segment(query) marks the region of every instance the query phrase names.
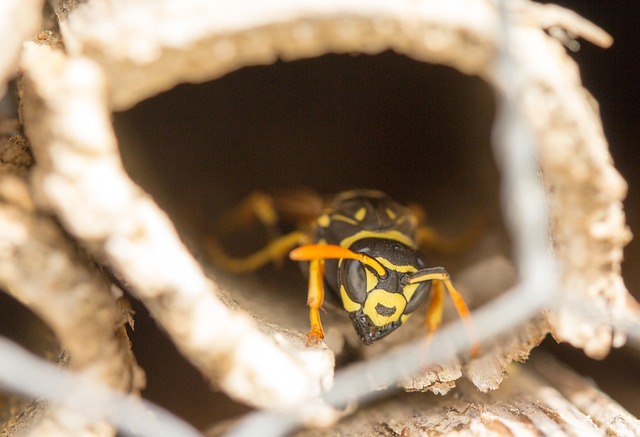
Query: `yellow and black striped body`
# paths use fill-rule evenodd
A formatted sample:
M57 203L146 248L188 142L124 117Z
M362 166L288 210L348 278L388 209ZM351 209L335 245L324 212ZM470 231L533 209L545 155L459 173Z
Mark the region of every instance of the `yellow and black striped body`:
M366 344L370 344L397 329L413 311L429 298L431 282L409 283L410 274L426 268L427 264L425 256L416 249L415 238L417 221L411 210L400 205L382 192L367 190L356 190L340 194L333 201L330 208L316 220L315 239L317 243L338 245L357 253L363 253L377 260L387 272L382 276L373 268L353 259L326 259L324 279L326 286L339 296L361 340Z
M281 218L294 218L298 225L294 231L273 238L267 246L245 257L237 258L227 255L214 238L205 239L207 252L212 262L221 268L238 273L249 272L259 268L270 262L277 262L288 253L291 260L308 262L309 282L307 300L311 328L307 335L307 345L318 345L324 337L320 314L327 287L340 299L362 341L368 345L397 329L423 303L428 301L426 322L430 336L438 327L442 319L444 292L448 291L456 309L467 325L471 325L470 313L462 297L452 284L448 272L442 267L429 267L425 257L417 247L452 247L425 224L419 223L414 209L405 208L382 192L370 190L356 190L343 193L335 197L327 209L320 196L304 191L277 196L256 192L220 220L220 228L229 231L256 220L260 221L271 234L278 235L277 225ZM461 243L457 242L452 246L457 248Z

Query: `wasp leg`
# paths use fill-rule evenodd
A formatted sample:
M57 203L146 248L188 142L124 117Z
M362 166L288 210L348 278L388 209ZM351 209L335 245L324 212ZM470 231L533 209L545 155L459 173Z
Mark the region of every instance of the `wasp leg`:
M218 220L215 226L218 233L230 234L238 230L249 226L258 221L266 228L270 236L274 238L279 235L277 226L281 218L288 223L294 223L303 225L312 223L322 212L324 208L324 202L323 198L310 190L302 189L291 189L269 194L258 191L253 192L238 205L229 211Z
M290 190L279 194L271 195L258 191L251 194L237 206L221 217L215 225L215 234L220 235L229 235L256 222L260 222L267 233L270 243L263 249L253 254L243 258L234 258L227 255L213 235L205 237L205 250L213 263L226 270L233 272L245 272L255 270L272 261L276 266L281 267L283 258L288 251L297 245L308 242L305 234L295 232L283 236L278 228L279 221L281 216L296 224L298 229L307 229L309 225L320 213L323 207L322 198L307 190Z
M484 224L476 224L464 234L452 238L444 237L432 228L427 226L422 226L417 229L416 234L416 240L419 247L424 248L432 249L444 254L452 254L459 253L473 246L481 236L485 228Z
M453 237L445 237L441 235L433 228L424 224L426 217L426 213L420 206L414 205L410 205L409 207L413 213L419 226L416 231L416 241L418 246L422 249L431 249L446 254L453 254L461 252L470 248L477 242L486 230L487 226L487 220L482 217L477 219L467 231L460 235Z
M315 259L310 261L309 272L309 279L308 298L307 303L310 309L310 321L311 329L307 336L307 345L318 345L324 337L319 311L323 303L324 297L324 287L323 280L325 265L323 259Z
M478 220L463 234L452 238L444 237L432 228L425 225L419 227L416 232L416 240L419 247L423 248L432 249L445 254L453 254L462 252L472 247L480 238L486 229L486 222L483 220Z
M251 194L238 205L229 211L219 219L215 225L216 232L220 234L230 234L242 228L246 228L257 220L265 227L270 237L275 238L280 234L277 231L278 213L274 205L274 201L272 197L264 193L256 191Z
M248 256L238 258L229 256L221 248L216 239L209 237L205 238L204 243L204 248L209 258L213 264L225 270L235 273L243 273L256 270L270 262L279 262L287 255L290 250L297 246L305 243L309 241L309 237L306 233L299 231L295 231L274 240L262 249Z
M421 270L412 276L410 283L423 282L429 280L433 280L434 290L434 295L428 309L427 318L427 324L429 328L429 338L433 333L432 327L435 322L435 329L439 326L442 316L442 302L437 301L442 298L437 296L438 294L443 295L442 286L446 289L450 297L459 316L465 325L471 344L471 356L476 357L479 353L479 344L476 339L476 332L470 312L460 292L453 286L448 273L443 267L434 267Z
M427 311L426 321L428 332L427 337L427 341L429 341L433 334L440 326L442 319L444 304L444 290L441 282L438 281L433 282L432 295Z
M274 207L280 217L287 222L296 223L301 226L311 224L321 215L325 208L325 202L323 198L312 190L301 188L296 189L289 189L273 193L272 198Z

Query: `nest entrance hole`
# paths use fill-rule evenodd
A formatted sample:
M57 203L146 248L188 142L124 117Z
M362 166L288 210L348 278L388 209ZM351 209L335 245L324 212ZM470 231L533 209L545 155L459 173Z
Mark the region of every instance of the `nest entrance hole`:
M418 62L390 51L377 55L332 55L265 66L246 67L204 84L183 84L115 116L115 126L124 163L129 174L170 214L188 243L198 252L198 236L206 233L218 217L253 191L271 192L275 190L306 187L325 195L359 187L383 190L402 203L415 203L424 207L433 226L447 236L462 232L482 213L499 223L498 174L491 154L490 133L495 108L491 87L478 78L466 76L451 68ZM278 322L284 319L267 304L279 302L273 293L285 293L299 315L288 327L306 330L304 280L294 265L285 276L270 272L230 279L225 288L241 291L263 317ZM246 252L261 246L254 234L241 234L231 242L233 252ZM455 272L454 260L447 258L447 269ZM262 297L255 292L256 286L266 290Z

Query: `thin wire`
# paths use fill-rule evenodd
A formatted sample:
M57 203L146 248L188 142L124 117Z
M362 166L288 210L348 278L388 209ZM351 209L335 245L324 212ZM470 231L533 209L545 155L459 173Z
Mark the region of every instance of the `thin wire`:
M554 285L556 276L548 236L548 211L545 192L540 179L535 140L531 127L522 113L524 84L516 66L511 49L512 33L510 29L509 13L506 0L499 0L501 42L496 64L497 74L503 93L497 93L498 107L493 129L494 155L499 166L503 181L501 188L503 214L513 243L516 262L520 276L525 284L532 284L522 288L525 293L531 293L529 297L537 301L547 301L555 289ZM552 279L551 287L543 284ZM542 293L541 297L537 298L538 293Z
M41 399L63 405L83 415L88 421L106 419L119 429L123 434L131 436L202 437L200 433L188 424L165 410L152 403L136 397L119 393L93 381L60 368L32 354L5 338L0 338L0 389L33 398Z
M521 111L521 99L522 87L511 51L511 33L507 0L499 0L500 42L496 65L499 82L503 87L501 94L497 93L498 108L493 131L494 154L502 172L502 204L506 222L513 244L515 257L521 279L519 284L481 309L474 311L472 315L480 341L488 340L517 326L537 313L549 300L556 288L555 265L549 249L547 205L543 187L539 178L534 137ZM436 332L427 350L421 341L408 344L394 352L364 363L353 364L337 373L332 389L322 396L322 401L336 408L343 408L354 403L361 404L387 394L387 388L394 386L405 377L416 374L431 362L441 362L470 349L462 322L456 322ZM226 437L263 436L282 436L300 427L304 406L295 411L265 411L250 414L228 433Z

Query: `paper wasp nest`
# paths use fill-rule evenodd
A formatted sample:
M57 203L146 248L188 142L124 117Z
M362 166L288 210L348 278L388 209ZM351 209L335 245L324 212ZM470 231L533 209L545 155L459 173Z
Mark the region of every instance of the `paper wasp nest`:
M120 3L107 0L53 2L64 47L51 47L45 39L27 43L22 51L21 117L37 163L29 172L37 211L50 211L69 234L105 266L140 300L191 364L232 398L254 406L291 406L331 386L335 356L329 349L305 349L304 281L299 304L288 298L260 295L261 289L279 288L266 276L211 279L173 226L192 213L206 215L209 208L220 213L222 206L203 206L207 201L231 206L239 198L237 193L251 189L253 178L277 178L290 171L295 182L305 183L300 174L314 172L295 162L320 162L326 179L338 181L320 187L328 190L355 188L340 186L353 180L332 174L331 155L345 152L330 147L335 138L325 132L325 145L320 154L312 151L315 145L285 143L292 139L285 131L299 127L299 119L280 125L282 150L276 141L262 148L227 150L224 143L178 142L200 121L193 118L198 92L165 113L144 104L161 93L181 93L178 84L231 80L231 73L245 67L267 66L280 61L292 62L331 54L360 54L394 58L390 50L413 60L408 71L419 72L428 64L445 65L484 82L483 107L492 109L490 88L499 93L502 88L493 64L498 42L498 12L493 1L138 0ZM482 391L497 388L512 360L521 360L551 331L556 339L569 342L593 357L605 357L611 347L624 344L624 334L612 331L610 321L628 317L630 298L620 276L622 248L630 240L621 202L626 194L626 183L612 165L597 108L563 46L544 29L563 29L601 45L611 44L606 33L564 9L524 1L513 3L512 47L519 79L524 82L523 113L530 122L538 152L540 170L546 188L554 255L557 260L560 289L555 299L568 305L559 305L523 325L516 335L504 335L466 365L459 362L406 382L408 389L447 392L463 373ZM378 163L404 153L407 174L410 165L422 170L406 182L406 200L420 202L439 190L420 184L424 173L438 171L429 165L432 154L451 157L448 178L454 186L480 181L481 202L498 212L498 177L489 152L489 118L483 120L484 138L477 147L428 152L407 146L399 152L372 145L356 147L371 155L361 155ZM517 281L504 230L496 224L463 268L453 269L474 307L500 293ZM236 127L232 109L202 115L204 126L223 124L231 132L269 129L258 117ZM447 192L426 210L440 209L440 222L447 222L447 214L465 214L465 201L478 193L456 194ZM171 144L143 144L145 134L168 124L177 128ZM115 116L130 123L116 136L112 119L114 113L129 110L146 116L147 126L126 118L126 112ZM180 162L210 151L206 171ZM461 171L455 166L482 156L482 169ZM238 171L224 160L242 153L247 167ZM161 180L160 187L176 184L165 198L161 188L136 183ZM349 334L334 334L337 351L349 344ZM159 177L145 161L161 162L168 171ZM569 311L572 302L587 302L585 312ZM251 164L246 156L255 151L265 160ZM340 331L344 326L339 317L326 324ZM196 254L197 243L181 234ZM357 156L350 161L355 175L359 165ZM319 119L330 116L319 104ZM416 125L428 124L428 119L412 119ZM171 172L179 173L178 182L170 182ZM420 84L419 74L406 82ZM171 124L187 113L183 124ZM302 79L314 86L314 76ZM277 64L277 72L289 67Z

